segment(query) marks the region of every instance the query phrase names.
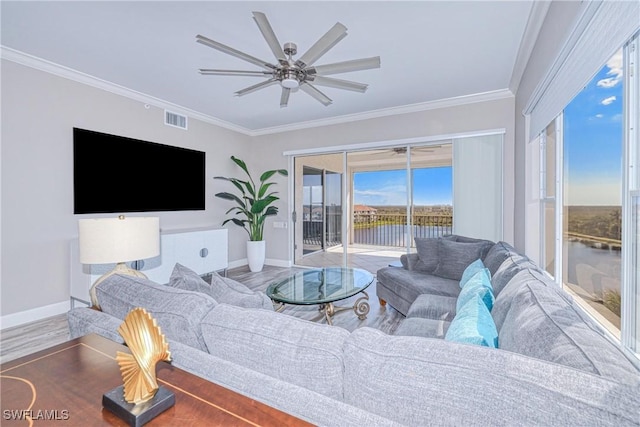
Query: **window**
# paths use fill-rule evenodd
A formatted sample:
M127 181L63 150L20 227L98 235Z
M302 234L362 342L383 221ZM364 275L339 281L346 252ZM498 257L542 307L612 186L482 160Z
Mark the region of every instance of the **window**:
M563 127L562 137L563 159L562 244L563 249L562 278L565 287L601 316L601 320L617 335L621 325L621 287L622 265L621 259L622 237L621 233L623 165L623 77L622 50L619 50L576 97L565 108L562 115Z
M540 174L540 214L537 220L540 231L540 255L544 269L575 298L580 305L616 337L620 339L623 347L638 354L640 347L640 196L640 162L638 128L638 105L640 101L639 76L630 72L638 61L637 36L608 59L604 65L563 110L537 137L540 142L539 162Z
M557 179L556 166L557 146L556 141L560 126L556 123L560 121L558 119L549 124L540 137L540 192L541 210L540 214L541 222L541 234L542 238L541 247L541 258L543 268L553 277L558 276L555 270L556 250L556 199L557 187L559 183Z

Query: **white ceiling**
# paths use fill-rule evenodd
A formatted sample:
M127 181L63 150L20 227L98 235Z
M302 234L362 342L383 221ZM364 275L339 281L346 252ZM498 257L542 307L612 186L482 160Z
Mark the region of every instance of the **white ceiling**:
M471 96L504 96L515 89L528 56L526 39L535 40L536 26L529 22L536 12L535 1L508 1L266 1L124 2L73 1L65 2L1 1L3 58L35 62L42 60L91 76L149 97L150 102L159 106L173 105L231 128L252 133L323 122L337 121L374 114L391 114L403 108L420 108L438 101ZM381 56L381 68L331 76L370 84L365 94L331 88L320 88L334 103L326 107L302 91L292 94L287 108L279 108L280 87L274 86L238 98L233 93L262 80L254 77L202 76L196 71L200 68L259 70L256 66L195 42L195 35L200 34L266 61L276 62L252 17L252 11L260 11L266 14L280 42L295 42L298 46L298 57L338 21L348 27L348 35L317 61L316 65L374 56Z

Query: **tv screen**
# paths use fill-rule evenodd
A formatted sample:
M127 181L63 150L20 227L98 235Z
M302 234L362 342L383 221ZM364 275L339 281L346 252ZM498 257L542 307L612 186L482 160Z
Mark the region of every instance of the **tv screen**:
M205 210L205 152L155 143L82 129L73 128L74 163L74 214L167 211Z

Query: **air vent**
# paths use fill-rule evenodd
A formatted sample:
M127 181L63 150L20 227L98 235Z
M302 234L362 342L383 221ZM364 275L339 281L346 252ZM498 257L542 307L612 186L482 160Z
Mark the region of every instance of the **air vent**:
M187 130L187 117L165 110L165 125L171 126Z

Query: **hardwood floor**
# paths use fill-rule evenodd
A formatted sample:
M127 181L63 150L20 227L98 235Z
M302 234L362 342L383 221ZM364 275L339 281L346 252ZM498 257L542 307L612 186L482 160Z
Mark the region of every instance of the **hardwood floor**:
M4 363L69 340L69 333L66 313L56 316L31 323L0 331L0 363ZM346 310L336 313L333 318L333 325L351 331L364 326L375 328L389 334L393 333L405 317L388 305L381 307L375 293L375 282L366 290L369 297L370 311L366 319L360 321L352 310ZM228 270L228 276L247 285L250 289L265 291L271 283L285 278L293 271L302 269L265 266L262 272L253 273L246 266ZM317 322L325 322L322 315L317 306L293 306L287 305L281 313ZM342 306L351 306L359 296L355 296L335 304Z
M60 344L69 340L69 332L66 313L52 317L0 331L0 363L4 363L35 352Z

